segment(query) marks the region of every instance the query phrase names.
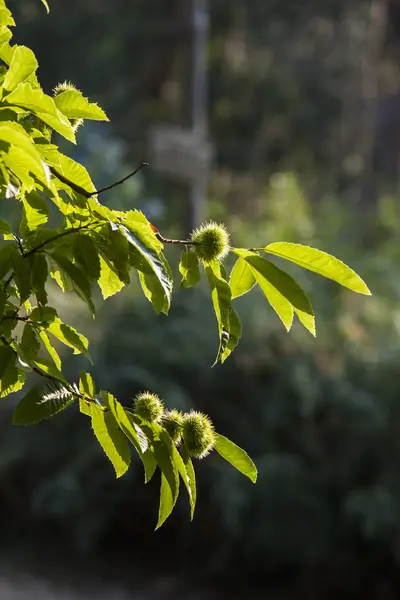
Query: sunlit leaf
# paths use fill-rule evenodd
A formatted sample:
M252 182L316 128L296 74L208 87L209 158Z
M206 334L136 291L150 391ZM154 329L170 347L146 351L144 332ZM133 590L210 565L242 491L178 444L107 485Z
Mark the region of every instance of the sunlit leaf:
M72 89L69 89L57 95L55 99L55 103L58 109L66 116L71 119L77 119L81 118L86 119L105 121L109 120L103 110L96 103L90 103L88 99L84 97L80 91Z
M371 293L363 280L348 266L338 259L323 251L296 243L276 242L265 247L264 251L295 263L300 266L332 280L353 291L361 294L370 295Z
M13 425L32 425L54 416L69 406L73 401L73 396L65 389L65 393L53 394L49 393L47 397L42 388L34 385L18 404L13 415Z
M257 479L257 468L246 452L227 438L219 434L216 434L215 450L228 462L235 468L250 479L254 484Z
M30 49L24 46L15 46L11 61L3 83L5 90L10 91L14 90L18 85L26 80L36 71L38 64L34 54Z
M256 280L253 273L249 266L243 258L239 257L236 262L231 272L229 283L231 290L232 295L232 299L236 298L245 294L253 288L256 284Z
M79 333L72 327L63 323L58 317L48 326L47 331L64 344L70 347L74 350L74 354L83 353L91 362L91 359L88 350L89 343L86 337Z
M194 252L187 250L182 252L180 261L179 266L179 270L182 276L181 284L180 285L184 288L193 287L200 281L200 277L199 262L197 256Z
M125 436L120 430L114 416L110 411L106 411L93 404L91 409L92 427L94 434L102 447L106 455L112 463L116 473L117 478L122 476L128 470L131 459L131 455L129 445Z
M45 348L52 359L56 367L59 371L61 371L62 363L57 351L56 350L52 345L45 331L43 330L39 332L39 336L42 341Z

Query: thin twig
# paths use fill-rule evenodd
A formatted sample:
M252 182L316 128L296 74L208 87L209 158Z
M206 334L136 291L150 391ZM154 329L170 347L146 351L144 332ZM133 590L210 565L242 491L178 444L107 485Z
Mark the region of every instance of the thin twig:
M122 179L110 185L100 189L95 192L90 193L90 196L99 194L112 189L117 186L122 184L130 178L137 174L139 172L145 167L149 166L149 163L145 162L141 162L143 163L131 173L126 176Z
M154 233L158 240L165 244L171 244L190 245L199 245L202 243L201 242L189 240L170 239L163 237L158 231Z
M112 189L122 184L130 178L137 174L141 170L150 164L146 162L141 162L143 163L132 172L120 180L109 185L101 189L90 192L70 180L58 171L55 167L51 166L49 167L51 172L61 181L67 185L76 192L81 195L88 199L93 196L98 195L104 192Z
M80 226L75 228L71 228L56 235L42 242L27 252L26 252L24 256L25 258L31 255L40 250L48 244L58 239L70 234L75 233L87 228L94 223L88 223L90 224Z

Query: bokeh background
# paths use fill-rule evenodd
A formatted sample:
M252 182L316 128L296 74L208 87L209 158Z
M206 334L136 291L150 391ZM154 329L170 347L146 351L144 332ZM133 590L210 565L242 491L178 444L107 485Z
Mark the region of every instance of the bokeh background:
M39 427L11 427L12 402L4 403L0 415L0 596L6 600L40 598L45 600L254 598L323 600L340 598L392 600L400 597L400 278L399 168L400 164L400 5L398 0L211 0L204 9L209 22L204 49L193 25L196 0L53 0L49 17L38 0L10 1L17 20L16 41L30 46L39 58L41 83L48 93L61 80L69 80L107 111L111 124L88 123L78 132L79 147L62 147L88 167L98 187L119 179L150 156L149 132L159 125L191 126L195 56L200 64L199 94L214 152L207 181L206 203L195 209L228 225L234 245L255 246L278 240L302 242L325 250L348 262L367 282L374 296L359 297L309 273L293 272L311 296L317 317L317 340L295 326L289 335L257 291L236 302L244 325L243 343L222 367L210 368L217 348L216 328L206 286L181 292L177 284L170 317L156 316L136 285L102 304L94 323L80 302L52 290L64 319L90 337L95 365L91 370L99 384L127 403L138 390L149 388L161 395L170 407L208 411L218 430L248 450L260 470L255 486L213 455L198 465L199 497L196 519L191 524L184 497L163 529L153 533L157 512L158 480L144 486L141 465L136 460L128 474L118 481L86 423L73 407ZM187 184L152 167L102 198L110 207L140 207L166 236L186 235L197 215L193 209L193 191ZM67 372L72 379L88 363L66 352ZM176 265L179 255L167 248L169 259Z

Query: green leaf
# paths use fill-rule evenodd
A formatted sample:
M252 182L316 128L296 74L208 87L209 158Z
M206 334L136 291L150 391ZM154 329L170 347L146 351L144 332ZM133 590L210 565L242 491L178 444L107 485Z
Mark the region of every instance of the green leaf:
M65 324L58 317L48 326L47 331L68 347L70 347L74 350L74 354L83 353L92 363L88 350L89 343L86 337L79 333L72 327Z
M146 226L140 222L136 227L137 231L135 233L132 220L129 228L120 224L119 229L125 236L128 241L141 256L150 268L153 274L151 275L139 272L140 280L143 290L147 298L151 301L156 312L163 312L167 315L170 305L173 285L171 273L169 266L162 254L157 254L147 242L143 242L143 230Z
M101 272L100 267L100 261L97 248L92 238L88 235L75 235L74 238L73 250L75 259L77 263L87 275L90 280L97 281L100 277Z
M48 324L54 321L57 317L57 311L53 307L47 306L38 306L33 309L29 316L30 320L47 327Z
M30 281L31 287L37 298L39 304L44 305L47 303L47 295L45 287L48 276L48 267L45 255L41 253L35 253L30 258Z
M148 448L141 457L144 466L145 474L145 483L148 483L152 478L157 467L157 463L151 451Z
M30 283L30 273L28 261L22 257L20 253L15 253L12 258L14 271L14 280L19 292L20 296L21 302L23 302L29 298L31 290Z
M98 281L98 284L101 290L102 294L104 300L113 295L117 293L123 288L125 284L118 276L115 272L103 258L100 254L100 277Z
M3 160L9 159L7 166L18 176L21 166L24 166L26 172L30 171L41 181L46 184L49 182L49 173L46 166L31 139L26 133L22 127L16 123L7 121L0 124L0 141L4 142L9 145L8 149L2 153Z
M92 313L95 314L95 310L91 295L91 289L90 282L87 278L85 273L67 258L58 252L52 252L51 256L60 268L63 274L71 284L74 290L79 297L86 302Z
M186 288L193 287L200 281L201 275L200 277L199 262L197 256L194 252L187 250L182 252L180 261L179 266L179 270L182 276L181 287Z
M3 99L3 103L10 107L17 106L29 110L41 119L46 124L70 141L75 143L75 136L71 125L67 118L57 109L53 99L38 88L33 88L30 83L26 82L20 84L8 95Z
M49 394L47 400L46 397L38 386L33 386L19 403L16 408L13 415L13 425L32 425L54 416L69 406L73 401L73 396L66 391L65 394Z
M243 258L239 257L236 262L231 272L229 284L231 289L232 299L239 297L245 294L253 288L256 283L256 280L249 266Z
M4 0L2 0L0 4L1 4L0 13L0 24L2 25L6 25L15 26L15 22L12 16L12 14L10 10L6 7Z
M242 325L239 317L236 311L232 307L229 314L229 338L226 347L222 353L220 359L222 364L226 360L231 353L237 346L242 335Z
M196 485L196 479L195 472L192 461L185 445L183 445L181 449L181 453L182 457L185 467L187 475L189 479L191 492L190 506L191 508L191 520L193 520L196 503L197 496Z
M62 372L49 361L41 357L36 357L34 361L33 361L35 365L45 373L54 377L58 379L67 385L69 385Z
M94 399L95 395L95 388L93 380L90 374L86 372L82 371L80 374L79 385L79 389L80 393L85 395L93 399Z
M160 498L158 520L155 530L159 529L166 520L170 515L173 509L175 504L171 488L168 481L163 472L161 472L161 479Z
M22 200L24 211L26 229L28 232L36 230L40 226L46 223L48 219L49 211L48 204L44 198L34 191L33 191L23 196ZM24 232L22 232L24 236Z
M57 170L66 178L87 193L96 192L96 189L86 168L82 165L69 157L57 152ZM79 194L71 188L66 183L61 182L60 188L68 190L70 196L85 206L87 205L87 199L84 194Z
M86 415L87 416L92 417L92 403L80 398L79 401L79 408L81 413Z
M349 267L341 261L327 253L314 248L294 243L278 242L270 244L263 249L264 251L284 259L291 261L304 268L312 271L322 276L330 279L355 292L367 295L371 295L370 291L363 280Z
M11 39L12 35L11 31L7 26L1 25L0 28L0 48L6 44ZM1 15L0 18L1 20Z
M25 376L23 372L16 367L16 354L10 346L0 346L0 398L5 397L10 394L19 390L22 388L25 380Z
M5 311L6 305L6 304L8 297L6 291L2 290L0 290L0 321L3 316Z
M228 462L235 468L250 479L254 484L257 479L257 468L246 452L227 438L219 434L216 434L215 450Z
M257 281L268 300L289 331L292 321L294 311L305 328L315 336L315 320L310 300L304 291L291 276L268 260L252 252L245 250L240 250L241 254L249 265ZM236 248L234 252L240 252Z
M195 481L194 484L194 490L192 489L193 481L193 476L194 472L192 463L189 465L188 461L184 462L183 458L174 445L172 447L173 459L186 488L188 494L190 507L191 519L192 521L194 513L196 498L196 492ZM188 473L187 466L192 468L193 472Z
M231 309L231 291L229 285L222 275L220 262L215 261L204 266L210 287L213 305L217 320L220 341L218 353L214 365L218 362L224 354L229 338L229 316Z
M48 0L41 0L42 4L45 6L47 14L48 12L49 14L50 10L49 5L47 1Z
M40 343L35 329L29 322L24 325L23 333L21 339L21 347L27 359L34 359L37 355L40 349Z
M105 121L109 120L104 112L97 104L89 102L87 98L84 97L80 91L71 89L63 92L56 96L55 103L58 109L66 116L71 119L77 119L81 118L86 119Z
M147 438L138 425L131 420L123 406L108 392L102 392L101 395L114 416L119 426L132 444L140 457L147 450L148 446Z
M95 435L106 455L112 463L116 473L117 478L122 476L128 470L131 459L131 455L129 445L125 436L120 430L114 416L110 411L106 411L94 404L91 406L92 427Z
M38 69L38 64L34 54L30 49L24 46L14 46L14 50L8 71L3 83L3 87L8 91L12 91L21 83L30 77Z
M100 252L104 259L115 272L122 281L126 284L130 284L130 268L129 245L128 241L124 235L119 230L115 230L109 223L102 228L97 243Z
M42 341L45 348L52 359L57 369L60 371L62 366L61 360L56 350L52 345L45 331L41 330L43 331L40 331L39 336Z

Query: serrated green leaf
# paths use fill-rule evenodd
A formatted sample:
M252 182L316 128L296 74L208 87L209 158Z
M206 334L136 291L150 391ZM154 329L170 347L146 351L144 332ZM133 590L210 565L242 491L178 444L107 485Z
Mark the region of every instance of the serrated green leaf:
M35 253L30 258L30 281L32 290L35 294L38 302L41 305L46 305L47 301L47 295L45 287L48 276L48 267L45 255L41 253Z
M181 287L186 288L193 287L200 281L201 275L200 277L199 262L197 256L194 252L187 250L182 252L180 261L179 266L179 270L182 276Z
M221 363L225 362L231 353L237 346L239 342L242 335L242 325L239 317L236 311L232 307L229 314L229 338L226 347L222 353L220 359Z
M16 408L13 415L13 425L33 425L43 420L50 418L54 416L69 406L73 401L73 397L71 394L59 395L46 400L42 390L37 386L33 386L19 403Z
M19 292L20 296L21 302L23 302L29 298L31 290L30 281L30 273L28 261L23 258L20 253L15 253L12 257L13 266L14 272L14 280Z
M2 25L1 27L0 25L0 48L8 43L12 36L12 33L10 29L6 26Z
M239 251L250 267L257 281L268 300L284 324L289 330L291 325L294 311L305 328L315 336L315 318L309 298L304 291L291 276L268 260L252 252L246 251Z
M163 250L163 244L159 241L154 232L149 221L142 212L138 210L134 210L123 213L121 212L116 213L114 221L120 223L126 227L144 247L158 254Z
M229 340L229 316L231 309L231 291L229 285L222 275L220 262L215 261L204 266L209 284L215 314L217 319L219 336L220 341L217 356L215 360L214 365L219 361L224 354Z
M57 311L53 307L47 306L38 306L33 309L29 316L30 320L47 327L48 324L54 321L57 317Z
M75 143L75 135L71 125L67 118L58 110L52 98L44 93L41 89L32 87L30 83L26 82L19 85L8 95L3 100L3 104L11 107L15 106L27 109L40 118L44 122L71 142Z
M13 54L8 71L7 72L2 86L8 91L12 91L21 83L30 77L38 69L38 64L34 53L28 48L24 46L15 46Z
M33 191L23 196L22 200L24 212L26 228L27 232L33 231L47 222L49 213L49 206L45 199L35 192ZM26 232L21 232L24 236Z
M245 294L253 288L256 284L256 280L249 266L243 258L239 257L236 262L231 272L229 284L231 289L232 299L239 297Z
M121 280L126 284L130 284L130 269L129 244L126 238L119 230L116 230L109 224L102 228L102 229L97 242L98 249L103 258L116 273Z
M90 280L97 281L100 276L100 261L96 245L89 235L75 235L73 246L74 256L77 263L87 275Z
M83 353L92 363L88 349L89 343L86 337L79 333L72 327L63 323L58 317L48 326L47 331L55 337L65 345L73 349L75 354Z
M92 429L96 437L103 449L106 455L112 463L116 473L117 478L122 476L128 470L131 459L131 455L129 445L125 436L120 430L116 420L110 411L106 411L93 404L91 408Z
M67 385L69 385L67 381L61 371L48 360L41 357L36 357L34 361L33 360L34 364L46 374L50 375L61 381Z
M148 483L152 478L155 472L157 467L157 463L151 451L150 450L146 450L141 457L144 466L145 474L145 483Z
M49 182L49 173L47 168L31 139L20 125L16 123L6 121L0 123L0 141L4 142L10 146L6 149L3 149L2 156L8 167L18 176L21 172L21 168L24 167L26 172L31 172L41 181L46 184Z
M63 274L70 282L75 292L81 299L85 301L93 314L95 314L95 308L92 299L90 282L84 272L59 252L54 251L51 254L52 259L56 262Z
M165 313L163 314L168 314L170 304L161 285L157 276L153 274L149 275L142 272L138 272L139 279L142 290L145 296L151 303L156 314Z
M102 392L101 395L114 416L119 426L129 440L132 444L139 455L141 457L148 447L147 439L145 435L138 425L131 420L123 406L115 399L113 395L107 392Z
M245 451L227 438L219 434L216 434L215 450L219 453L221 457L228 462L235 468L250 479L254 483L257 481L257 468L251 459Z
M96 103L90 103L88 99L84 97L80 91L71 89L58 94L55 99L55 103L58 109L66 116L71 119L78 119L80 118L94 120L105 121L109 120L103 110Z
M26 358L29 359L35 359L40 349L40 343L35 328L29 323L25 323L20 344Z
M96 189L86 168L82 165L69 157L57 152L57 169L65 178L73 183L87 193L95 192ZM84 194L80 194L68 186L65 182L61 182L60 189L67 189L70 196L75 199L80 206L87 207L87 199Z
M192 461L185 445L183 445L181 449L181 454L183 462L185 466L186 472L189 479L191 492L190 504L191 512L191 520L193 520L196 503L197 498L196 481L195 471L193 465Z
M92 415L92 403L89 402L84 400L85 399L80 398L79 401L79 408L81 413L86 415L87 416L91 417Z
M196 488L192 489L193 481L193 473L189 473L187 469L187 464L190 471L190 466L188 462L183 460L183 458L174 445L172 445L173 460L174 460L177 469L183 481L187 491L189 500L191 519L192 521L194 513L196 498Z
M10 394L20 390L24 386L25 377L24 373L16 367L16 354L10 346L0 346L0 399Z
M139 272L140 282L146 297L151 301L156 312L163 312L167 314L170 306L173 282L169 265L162 254L158 254L150 247L143 243L142 239L141 230L146 226L140 223L137 227L137 233L134 233L134 228L132 220L129 228L119 224L119 228L128 241L140 254L153 272L152 275Z
M59 371L61 371L62 363L60 357L57 352L55 348L52 345L45 331L44 332L43 330L39 332L39 336L42 341L45 348L52 359L56 367Z
M174 507L174 500L170 485L168 481L163 472L161 472L161 477L160 498L158 520L155 530L159 529L166 520L170 515Z
M270 282L263 274L259 273L258 269L251 265L250 266L258 284L262 290L268 301L279 317L288 331L289 331L292 325L294 314L294 310L292 305L285 295ZM247 257L252 256L260 258L257 254L246 250L236 249L232 250L247 260Z
M100 254L100 278L98 279L98 283L104 300L113 295L117 293L123 288L125 284L120 279L113 269L109 265L103 258Z
M284 242L277 242L268 245L262 250L279 257L291 261L304 268L312 271L322 276L330 279L355 292L367 295L371 295L370 291L363 280L349 267L341 261L327 253L320 250L299 244Z
M0 24L2 25L6 25L15 26L15 22L12 16L12 13L5 5L3 1L0 10Z
M95 398L95 388L93 380L90 374L86 372L82 371L80 374L79 385L79 389L80 393L85 395L91 398Z

